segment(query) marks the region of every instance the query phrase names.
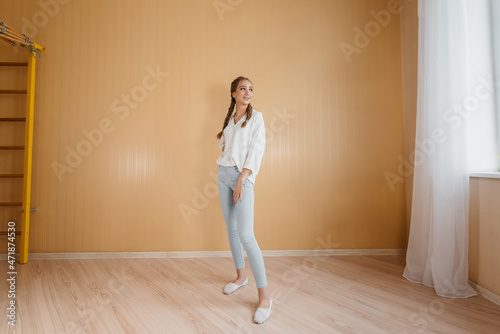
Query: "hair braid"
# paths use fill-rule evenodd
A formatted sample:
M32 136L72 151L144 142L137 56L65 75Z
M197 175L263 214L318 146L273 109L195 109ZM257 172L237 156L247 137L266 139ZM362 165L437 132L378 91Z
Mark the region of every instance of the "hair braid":
M222 131L218 133L217 138L219 139L222 137L223 131L228 124L235 107L236 103L235 98L231 96L231 103L229 109L223 124Z
M246 109L246 119L242 124L241 126L242 128L246 126L247 121L249 121L252 115L253 107L252 108L251 104L248 104L247 108Z

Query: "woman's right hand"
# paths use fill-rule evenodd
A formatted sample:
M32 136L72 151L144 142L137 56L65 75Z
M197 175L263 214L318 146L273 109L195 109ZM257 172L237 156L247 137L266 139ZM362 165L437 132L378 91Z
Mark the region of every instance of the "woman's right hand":
M238 180L235 186L233 193L233 201L235 204L239 201L238 200L241 202L243 198L242 199L245 186L243 181Z

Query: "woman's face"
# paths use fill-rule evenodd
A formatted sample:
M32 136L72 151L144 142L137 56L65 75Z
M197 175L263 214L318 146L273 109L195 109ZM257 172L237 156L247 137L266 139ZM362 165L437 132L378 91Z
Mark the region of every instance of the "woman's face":
M247 80L241 80L238 84L236 91L232 93L232 95L235 99L237 104L240 105L246 106L251 103L251 100L253 96L253 87L251 82Z

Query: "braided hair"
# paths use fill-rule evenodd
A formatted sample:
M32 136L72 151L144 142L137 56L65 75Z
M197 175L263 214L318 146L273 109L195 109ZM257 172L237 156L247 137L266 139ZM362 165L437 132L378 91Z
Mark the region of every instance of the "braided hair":
M252 82L247 78L242 76L239 76L239 77L232 81L230 90L231 94L231 102L225 119L223 124L222 131L217 134L217 138L219 139L223 136L223 131L228 124L231 117L234 111L236 105L236 101L234 97L232 95L236 90L238 86L240 81L245 80ZM252 114L253 108L250 103L249 103L246 109L246 120L242 123L241 127L245 127L247 123L247 121L251 118Z

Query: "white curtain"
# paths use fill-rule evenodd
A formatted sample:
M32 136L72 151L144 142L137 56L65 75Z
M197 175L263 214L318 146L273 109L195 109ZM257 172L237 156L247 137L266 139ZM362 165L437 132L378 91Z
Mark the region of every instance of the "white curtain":
M468 297L476 294L468 283L468 264L469 168L469 119L453 112L455 106L467 103L470 98L468 71L468 53L467 22L465 0L419 0L418 87L414 181L410 234L407 255L407 263L403 276L413 282L421 283L434 288L438 295L448 297Z

